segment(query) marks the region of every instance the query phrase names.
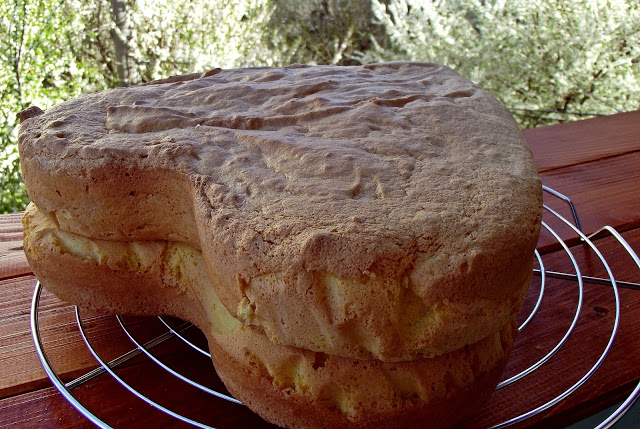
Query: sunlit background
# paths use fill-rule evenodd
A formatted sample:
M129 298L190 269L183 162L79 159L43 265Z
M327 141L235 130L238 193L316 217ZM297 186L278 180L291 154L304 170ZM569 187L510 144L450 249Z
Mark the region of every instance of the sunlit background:
M352 65L391 60L435 61L446 64L490 91L510 109L522 128L533 127L638 109L640 102L640 3L636 0L465 0L312 0L300 2L279 0L5 0L0 3L0 213L22 210L28 201L20 176L17 146L17 112L33 104L45 108L80 94L121 85L131 85L177 74L204 71L215 67L278 66L293 63Z

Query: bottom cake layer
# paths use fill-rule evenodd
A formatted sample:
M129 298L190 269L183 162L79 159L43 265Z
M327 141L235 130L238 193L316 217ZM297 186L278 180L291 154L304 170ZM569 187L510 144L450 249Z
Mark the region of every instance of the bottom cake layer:
M404 428L444 428L452 426L477 410L493 391L505 365L517 330L513 321L479 342L439 356L400 362L384 362L376 360L359 360L270 343L265 335L243 324L229 313L219 300L209 280L201 252L192 246L175 242L116 242L90 239L61 230L32 204L24 215L26 253L34 273L47 289L62 299L82 307L110 313L145 315L165 314L191 321L206 334L216 370L231 393L268 421L290 428L354 428L378 426Z

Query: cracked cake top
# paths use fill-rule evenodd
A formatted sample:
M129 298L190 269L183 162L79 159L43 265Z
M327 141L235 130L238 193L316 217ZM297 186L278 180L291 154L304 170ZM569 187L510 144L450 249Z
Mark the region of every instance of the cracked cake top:
M20 156L29 197L63 229L90 237L114 240L172 240L190 243L203 251L211 280L226 307L246 324L267 334L271 341L348 356L398 360L440 354L477 341L499 328L520 306L523 284L527 284L541 216L541 186L529 148L508 111L488 93L441 64L401 62L350 67L304 66L218 70L83 96L47 110L30 109L21 115Z

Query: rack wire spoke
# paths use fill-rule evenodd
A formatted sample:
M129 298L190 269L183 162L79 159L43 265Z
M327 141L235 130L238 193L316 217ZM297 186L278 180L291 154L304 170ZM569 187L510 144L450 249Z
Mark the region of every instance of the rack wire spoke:
M38 314L38 308L41 291L41 283L37 281L35 287L32 301L30 322L31 326L32 336L37 355L46 374L54 386L59 392L72 406L93 423L100 428L107 429L111 427L95 415L80 402L75 398L58 376L48 359L44 350L40 337Z
M534 364L517 374L501 382L496 386L496 390L506 387L514 382L523 378L538 369L552 358L564 345L568 340L570 336L573 332L578 322L583 302L583 284L579 268L577 262L567 246L560 238L554 230L552 230L543 220L542 224L559 242L563 248L568 254L574 267L578 281L578 303L571 324L559 342L544 356Z
M181 340L186 344L195 350L211 359L211 354L207 351L196 345L190 341L182 335L181 336L181 331L176 331L162 316L158 316L158 318L173 334L175 336ZM189 324L191 328L193 325Z
M528 325L533 319L540 307L544 293L546 278L544 266L542 259L537 249L536 249L534 253L540 267L541 283L538 295L538 298L534 307L523 323L518 327L518 332L522 332Z
M130 340L134 343L137 348L156 364L166 371L184 382L212 395L225 400L238 404L243 405L240 401L232 397L206 387L184 376L166 365L152 354L141 344L135 339L133 335L126 326L121 316L117 315L116 317L121 327Z
M614 412L601 423L596 429L602 429L609 428L615 424L633 405L637 401L640 394L640 381L631 393ZM611 226L605 226L589 236L590 239L595 237L604 232L608 232L618 241L631 257L640 271L640 259L625 239Z
M106 372L102 366L98 366L97 368L65 384L68 389L73 389L89 381ZM138 348L136 348L108 362L107 364L110 368L114 368L134 358L143 352ZM173 337L175 331L166 332L144 344L144 348L148 350L156 346ZM192 326L192 325L186 322L177 329L179 331L186 329Z
M618 329L620 316L620 305L619 296L615 280L609 266L601 253L591 240L576 227L552 209L545 205L544 208L575 231L580 237L596 254L604 266L611 281L616 307L614 324L610 338L604 350L593 366L576 382L566 390L547 402L529 411L518 416L491 427L490 429L496 429L510 426L534 416L554 406L565 399L579 388L595 373L609 353L616 335ZM573 259L570 251L569 253Z
M212 427L186 417L167 408L152 400L138 391L132 386L125 382L113 369L109 368L105 361L100 356L91 343L85 332L81 317L80 316L80 309L75 307L76 318L80 333L88 349L93 356L109 375L123 387L131 393L143 401L155 408L181 421L203 429L209 429Z

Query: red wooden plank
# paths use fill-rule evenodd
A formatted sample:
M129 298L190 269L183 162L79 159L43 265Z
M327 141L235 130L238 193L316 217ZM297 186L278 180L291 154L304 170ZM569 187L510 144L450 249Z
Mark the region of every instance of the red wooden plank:
M640 150L640 111L634 111L614 115L532 129L524 130L523 134L530 144L537 164L541 172L619 155Z
M22 227L21 220L22 212L0 216L0 279L32 273L24 256L22 245Z
M621 157L608 158L592 164L579 164L547 172L542 175L543 183L571 198L577 210L584 232L589 234L606 225L622 230L640 227L640 151ZM545 194L545 203L568 219L572 219L571 213L567 204L549 194ZM556 228L564 240L578 236L567 227ZM538 246L544 249L555 240L544 232ZM544 219L548 220L552 217L546 213Z

